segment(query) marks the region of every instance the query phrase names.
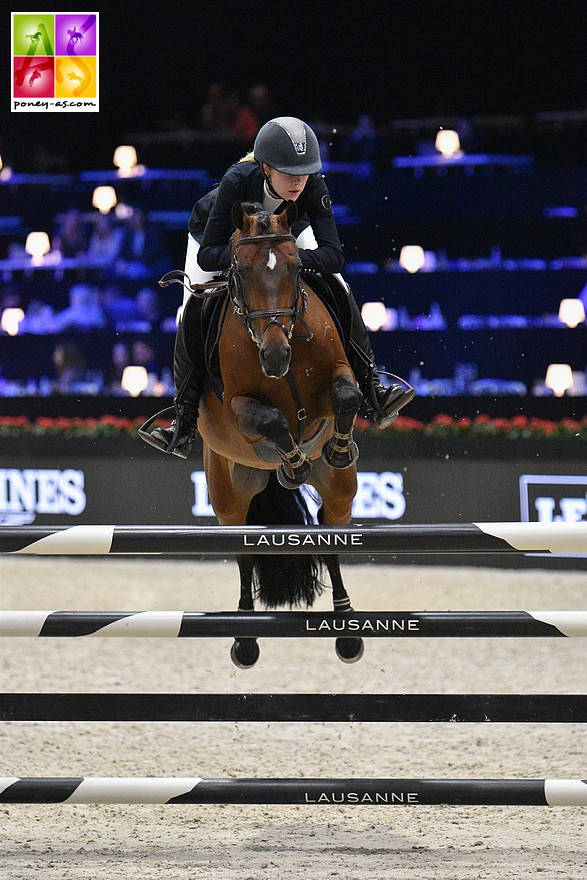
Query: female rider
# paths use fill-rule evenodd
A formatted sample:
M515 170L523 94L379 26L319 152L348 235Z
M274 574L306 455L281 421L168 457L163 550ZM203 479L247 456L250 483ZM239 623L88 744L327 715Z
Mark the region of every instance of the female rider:
M194 206L190 220L185 272L193 284L207 281L230 266L232 225L231 213L234 202L258 202L270 213L280 213L288 200L296 201L299 216L292 231L296 237L303 270L311 270L327 277L336 276L338 283L331 284L336 295L345 297L352 317L350 340L346 353L371 416L382 429L392 423L400 411L414 396L413 389L396 384L386 388L380 384L374 365L374 355L359 309L349 288L340 276L344 260L327 187L320 172L322 165L316 135L306 123L294 117L278 117L261 126L254 143L253 152L229 168L218 187L204 197ZM187 293L176 339L174 355L175 417L169 428L157 428L150 436L162 451L186 458L195 438L199 400L206 371L201 330L202 300Z

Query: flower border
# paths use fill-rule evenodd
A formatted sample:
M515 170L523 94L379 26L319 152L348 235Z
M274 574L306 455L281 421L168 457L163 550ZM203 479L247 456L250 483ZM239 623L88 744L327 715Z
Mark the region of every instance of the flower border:
M429 423L402 416L392 425L382 432L370 421L360 417L356 419L355 431L359 434L364 434L384 440L404 435L463 438L481 437L532 438L587 438L587 416L580 421L568 418L557 421L552 421L518 415L511 418L491 417L487 415L477 415L474 419L463 417L458 418L445 414L437 414ZM105 415L95 418L39 417L31 421L27 416L0 417L0 438L28 436L34 437L92 438L121 437L138 438L137 430L147 417L130 418Z

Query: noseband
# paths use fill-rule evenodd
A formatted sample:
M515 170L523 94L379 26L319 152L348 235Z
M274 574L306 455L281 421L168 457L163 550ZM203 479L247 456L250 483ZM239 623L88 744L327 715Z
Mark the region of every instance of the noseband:
M275 242L295 241L295 236L289 233L268 233L259 235L240 237L235 244L235 249L228 277L231 300L235 314L247 330L253 340L260 349L264 335L268 327L274 324L282 330L289 342L293 338L312 339L312 334L302 316L307 312L307 296L298 273L295 298L291 307L287 307L265 310L249 310L246 302L242 277L239 270L236 248L243 244L254 244L265 241ZM256 333L251 321L256 319L267 319L265 324L260 334ZM304 335L293 337L293 331L298 319L307 331ZM291 322L288 327L278 318L291 318Z

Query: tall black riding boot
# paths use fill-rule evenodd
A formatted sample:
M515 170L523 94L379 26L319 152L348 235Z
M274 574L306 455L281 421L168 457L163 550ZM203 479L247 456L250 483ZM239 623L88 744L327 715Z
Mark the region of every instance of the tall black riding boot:
M196 434L199 399L206 370L201 326L202 300L191 296L185 306L177 332L174 351L175 416L169 428L157 428L149 435L154 445L162 451L185 459L191 450Z
M350 290L348 298L352 317L351 337L346 352L363 396L370 416L381 429L392 424L397 418L400 410L413 399L415 392L409 384L392 384L388 387L383 386L380 382L375 364L375 359L368 333L357 304ZM399 382L403 382L398 376Z

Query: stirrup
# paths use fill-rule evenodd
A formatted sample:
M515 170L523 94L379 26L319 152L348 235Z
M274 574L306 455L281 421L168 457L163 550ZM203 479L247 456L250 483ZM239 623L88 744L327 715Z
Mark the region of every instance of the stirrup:
M415 390L408 381L394 374L384 371L377 371L373 366L369 382L369 398L366 402L369 413L380 429L384 429L393 423L397 418L401 409L411 402L415 395ZM375 390L375 380L379 375L383 375L395 380L406 389L393 403L394 410L390 413L383 409L380 403Z
M168 407L163 410L158 412L145 421L137 431L141 439L151 446L165 453L171 453L181 458L186 459L191 450L192 442L185 443L180 447L175 446L179 432L179 421L176 420L173 436L169 442L161 438L156 436L149 430L155 421L177 415L175 407Z

